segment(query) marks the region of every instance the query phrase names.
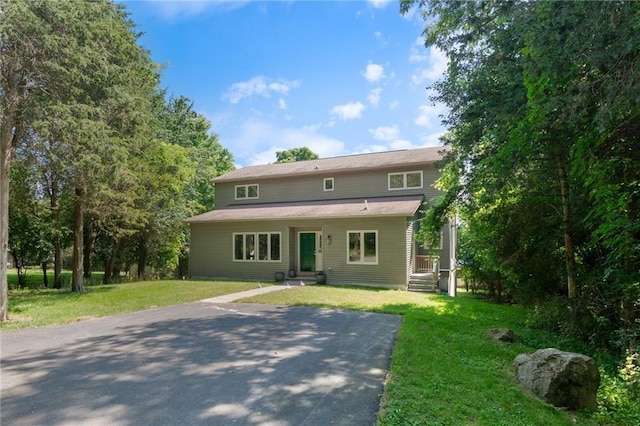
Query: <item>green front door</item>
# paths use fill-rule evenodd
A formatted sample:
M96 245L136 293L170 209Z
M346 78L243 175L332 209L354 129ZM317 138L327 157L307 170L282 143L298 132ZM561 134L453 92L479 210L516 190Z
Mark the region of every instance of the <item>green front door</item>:
M300 271L307 272L314 272L316 263L316 236L315 232L313 233L300 233L299 236L300 258Z

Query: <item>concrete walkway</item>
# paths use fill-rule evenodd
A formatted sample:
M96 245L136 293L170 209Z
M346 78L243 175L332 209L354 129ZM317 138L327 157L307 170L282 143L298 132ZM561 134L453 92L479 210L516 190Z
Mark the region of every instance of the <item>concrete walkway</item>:
M285 284L281 285L272 285L258 288L241 292L228 294L202 300L202 302L211 303L231 303L242 299L259 295L287 289L291 287Z
M0 350L1 424L14 425L260 425L271 426L374 425L390 359L392 344L401 320L399 316L316 308L224 303L220 301L287 289L285 285L265 287L219 298L63 325L2 332Z

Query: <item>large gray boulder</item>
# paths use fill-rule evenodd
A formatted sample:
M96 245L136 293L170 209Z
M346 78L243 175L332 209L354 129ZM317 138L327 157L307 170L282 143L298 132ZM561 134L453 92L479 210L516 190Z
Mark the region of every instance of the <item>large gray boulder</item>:
M539 350L532 354L519 354L514 361L517 380L522 384L524 388L540 397L555 406L576 410L584 408L595 409L597 405L596 396L600 380L600 374L593 359L585 355L561 351L553 348Z

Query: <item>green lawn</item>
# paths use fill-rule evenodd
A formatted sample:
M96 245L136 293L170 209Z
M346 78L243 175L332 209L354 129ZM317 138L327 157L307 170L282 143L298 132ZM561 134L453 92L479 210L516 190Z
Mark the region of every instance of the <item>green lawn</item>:
M0 329L34 327L55 324L67 323L86 319L102 317L122 313L142 310L160 306L174 305L256 288L256 282L227 282L166 280L168 281L148 281L103 285L86 286L86 292L81 294L73 293L68 289L57 290L53 289L37 289L13 290L9 292L9 322L0 323Z
M640 424L640 407L629 400L617 375L601 368L602 382L599 395L600 406L597 412L568 413L554 408L521 390L515 381L512 362L517 354L551 346L567 350L553 336L526 328L526 311L520 307L489 303L463 293L456 298L445 296L375 289L326 286L293 287L293 288L242 300L247 303L257 303L317 306L370 311L402 315L403 319L393 351L389 378L386 386L378 422L380 426L395 425L634 425ZM256 283L197 281L155 281L89 286L85 294L74 294L67 290L15 290L10 292L10 322L0 324L0 328L21 328L69 322L197 300L256 287ZM487 330L497 327L510 327L520 335L520 342L513 344L498 343L488 337Z
M640 408L625 398L618 380L602 369L602 381L599 398L603 402L598 412L567 413L544 403L520 389L515 380L512 361L520 353L529 353L544 347L557 347L564 350L551 335L528 329L525 324L526 312L520 307L489 303L464 293L455 298L445 296L384 290L322 286L310 286L272 293L242 300L242 302L333 307L399 314L404 317L393 351L390 374L383 398L382 409L379 416L379 425L533 425L640 425ZM487 330L506 326L519 333L520 341L514 344L498 343L488 337Z

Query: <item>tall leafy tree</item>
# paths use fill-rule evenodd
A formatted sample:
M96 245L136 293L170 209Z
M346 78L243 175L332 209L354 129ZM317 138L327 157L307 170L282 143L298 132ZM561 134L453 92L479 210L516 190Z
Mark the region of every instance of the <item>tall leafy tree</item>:
M116 239L134 223L139 214L132 206L131 194L135 194L135 180L127 158L145 148L138 131L151 114L150 103L157 81L157 76L147 53L138 45L132 24L121 6L108 2L63 2L53 14L46 5L36 9L52 34L58 35L60 39L52 39L48 50L59 60L47 62L48 87L37 99L45 114L42 125L50 129L64 141L60 155L65 158L69 169L75 196L74 239L72 286L73 291L83 292L85 247L84 241L85 221L89 219L101 221L100 227L114 234Z
M171 97L164 102L159 115L158 145L156 153L167 160L152 163L158 177L148 182L158 196L147 199L154 204L151 210L154 212L149 224L140 234L139 244L140 256L138 264L138 273L142 278L146 262L159 271L168 271L185 263L189 239L187 227L181 222L184 218L213 209L215 192L212 182L213 178L234 169L232 154L219 143L217 135L211 132L211 123L203 116L194 111L192 101L183 96L175 98Z
M128 253L137 267L138 278L146 278L146 266L151 266L160 275L165 275L177 265L179 256L185 242L185 233L182 219L189 216L187 188L194 176L195 172L187 157L186 148L157 140L155 144L145 153L145 160L141 165L138 176L140 180L141 190L146 196L137 202L137 206L148 213L135 234L128 241L129 246L135 248L134 252Z
M300 147L276 152L276 163L283 163L315 159L319 158L319 155L315 153L307 147Z
M437 46L450 60L445 78L434 85L435 99L448 105L451 111L444 119L450 130L446 142L452 147L445 176L454 176L444 182L447 195L427 217L434 223L455 203L467 221L465 234L474 240L473 252L494 277L500 277L519 297L544 289L547 295L558 292L554 271L564 270L566 285L563 294L573 301L571 325L587 333L598 316L612 322L619 329L637 325L639 275L637 250L640 239L638 228L638 168L631 166L638 159L638 124L640 116L639 76L640 46L640 3L628 1L600 2L461 2L445 0L400 1L403 12L417 4L428 24L424 32L427 45ZM622 307L613 311L603 308L612 304ZM471 262L481 274L479 262Z
M40 65L46 52L43 40L44 32L39 20L27 2L0 0L0 320L5 321L8 316L8 293L7 272L8 248L10 168L12 157L24 133L29 94L39 88Z
M210 180L233 169L234 167L232 154L221 145L216 134L211 131L211 123L202 115L197 113L193 108L193 102L186 97L180 96L176 98L171 97L166 102L160 119L161 123L159 138L164 142L184 148L188 159L192 164L194 174L186 189L186 196L189 201L191 214L198 214L210 210L214 207L215 190Z
M75 199L73 275L72 286L73 291L83 291L83 241L85 212L100 212L97 216L104 224L117 222L107 217L128 215L125 223L131 223L136 209L128 209L136 180L127 161L130 156L144 150L145 139L139 129L148 124L148 117L152 115L150 104L157 80L157 73L146 51L138 46L133 26L122 6L108 1L89 2L68 0L59 2L14 0L2 2L2 132L1 149L3 169L2 190L2 222L6 224L5 205L8 201L7 177L10 159L27 127L48 141L52 157L63 159L64 169L53 169L49 172L51 201L55 205L62 176ZM6 244L2 244L3 254L2 287L6 289ZM6 313L6 295L2 293L2 310ZM7 226L2 226L3 240Z

